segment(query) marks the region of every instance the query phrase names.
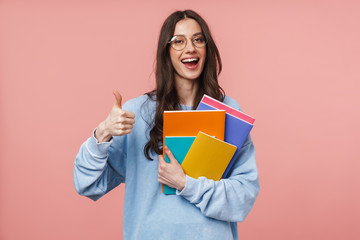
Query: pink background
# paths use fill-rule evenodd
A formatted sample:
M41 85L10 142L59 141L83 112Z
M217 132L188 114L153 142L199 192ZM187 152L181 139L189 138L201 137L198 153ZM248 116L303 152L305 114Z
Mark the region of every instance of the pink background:
M122 1L38 1L0 0L0 138L0 240L37 239L122 239L123 185L96 202L80 196L74 191L72 174L74 158L82 142L89 137L94 127L108 115L114 101L112 91L118 89L126 101L153 88L154 75L153 70L157 40L161 25L167 16L175 10L189 8L196 10L207 20L220 51L224 67L219 79L227 94L238 100L244 111L257 118L252 134L256 148L261 190L254 208L246 220L239 224L240 239L358 239L360 234L359 222L360 218L360 150L359 144L360 124L360 4L356 1L266 1L176 1Z

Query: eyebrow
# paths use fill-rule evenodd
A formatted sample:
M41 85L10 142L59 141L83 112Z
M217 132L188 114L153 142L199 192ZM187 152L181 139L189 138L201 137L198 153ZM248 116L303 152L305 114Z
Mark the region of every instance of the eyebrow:
M192 37L198 35L203 35L203 33L202 32L198 32L194 34L193 33ZM183 34L176 34L170 39L172 39L176 36L184 36L185 38L185 35Z

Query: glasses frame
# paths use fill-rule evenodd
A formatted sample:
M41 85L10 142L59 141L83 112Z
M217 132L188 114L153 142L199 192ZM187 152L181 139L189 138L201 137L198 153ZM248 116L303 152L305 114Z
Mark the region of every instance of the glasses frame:
M184 35L174 35L170 40L168 43L174 50L178 51L182 51L187 45L188 38ZM205 37L203 33L196 33L191 37L191 41L194 46L194 47L199 48L205 47L207 43L206 37ZM174 48L172 42L173 44L173 42L176 38L177 37L184 37L185 41L184 47L182 49L178 49ZM200 36L198 35L202 35L204 39L205 44L203 44L205 45L200 47L196 45L194 41L197 36Z

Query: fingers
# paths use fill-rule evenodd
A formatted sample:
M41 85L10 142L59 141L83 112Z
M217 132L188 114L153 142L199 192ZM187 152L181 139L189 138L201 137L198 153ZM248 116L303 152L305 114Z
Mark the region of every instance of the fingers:
M114 136L120 136L128 134L130 134L132 130L131 129L125 130L119 129L121 130L114 130L113 135Z
M170 150L167 146L164 147L165 153L168 157L170 159L170 163L173 163L177 162L177 161Z
M114 106L119 109L123 111L120 111L120 115L127 118L135 118L135 114L131 112L124 110L122 110L122 97L118 91L116 90L114 90L113 93L115 97L115 101Z
M133 128L133 126L131 125L126 125L120 124L114 128L114 130L119 132L130 131L130 133Z
M106 132L106 136L120 136L128 134L132 132L133 126L135 123L135 114L129 111L122 109L122 97L118 91L114 90L113 93L115 98L115 102L112 108L110 113L103 123L104 129L105 134Z
M159 155L158 160L159 158L159 163L162 164L166 163L164 159L163 155Z
M168 163L166 162L164 157L162 156L164 155L159 155L158 158L159 163L158 168L158 172L160 173L164 173L164 171L166 171L167 166L171 163Z
M134 122L135 124L135 114L129 111L127 111L123 109L121 109L122 99L122 98L118 91L114 90L116 91L113 92L116 100L115 101L114 106L111 113L112 117L113 128L119 131L124 130L122 131L131 130L133 127Z
M163 184L168 183L168 179L165 177L166 173L167 164L162 155L159 155L158 158L159 162L158 171L158 182L159 182Z
M114 118L114 122L120 124L129 124L133 125L135 122L135 120L133 116L129 117L126 113L120 112L122 113L115 113L116 115ZM121 110L119 111L123 111L125 110Z
M124 110L121 110L120 116L124 118L133 119L135 118L135 114L132 112Z
M122 97L118 91L116 90L114 90L113 93L115 97L115 103L114 105L119 108L121 109L122 105Z
M131 118L119 118L119 123L126 125L133 125L135 123L135 119Z
M114 124L113 128L117 131L121 133L122 131L131 132L131 129L133 129L133 126L135 122L135 119L133 118L126 117L120 116L119 115L115 121L114 119ZM121 111L123 111L122 109Z
M126 116L129 118L135 118L135 114L134 113L129 111L124 111L126 112Z
M159 161L158 172L158 182L159 182L168 186L176 189L181 190L184 188L186 181L186 176L183 170L180 165L174 157L169 148L165 146L164 148L165 152L169 158L170 159L170 163L166 163L162 154L158 156Z

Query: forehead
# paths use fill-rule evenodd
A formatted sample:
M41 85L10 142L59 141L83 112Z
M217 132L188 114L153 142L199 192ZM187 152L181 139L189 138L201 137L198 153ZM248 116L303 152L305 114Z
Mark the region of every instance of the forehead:
M184 35L190 37L194 35L196 33L202 32L202 30L200 26L194 19L188 18L186 19L180 20L175 26L174 35Z

